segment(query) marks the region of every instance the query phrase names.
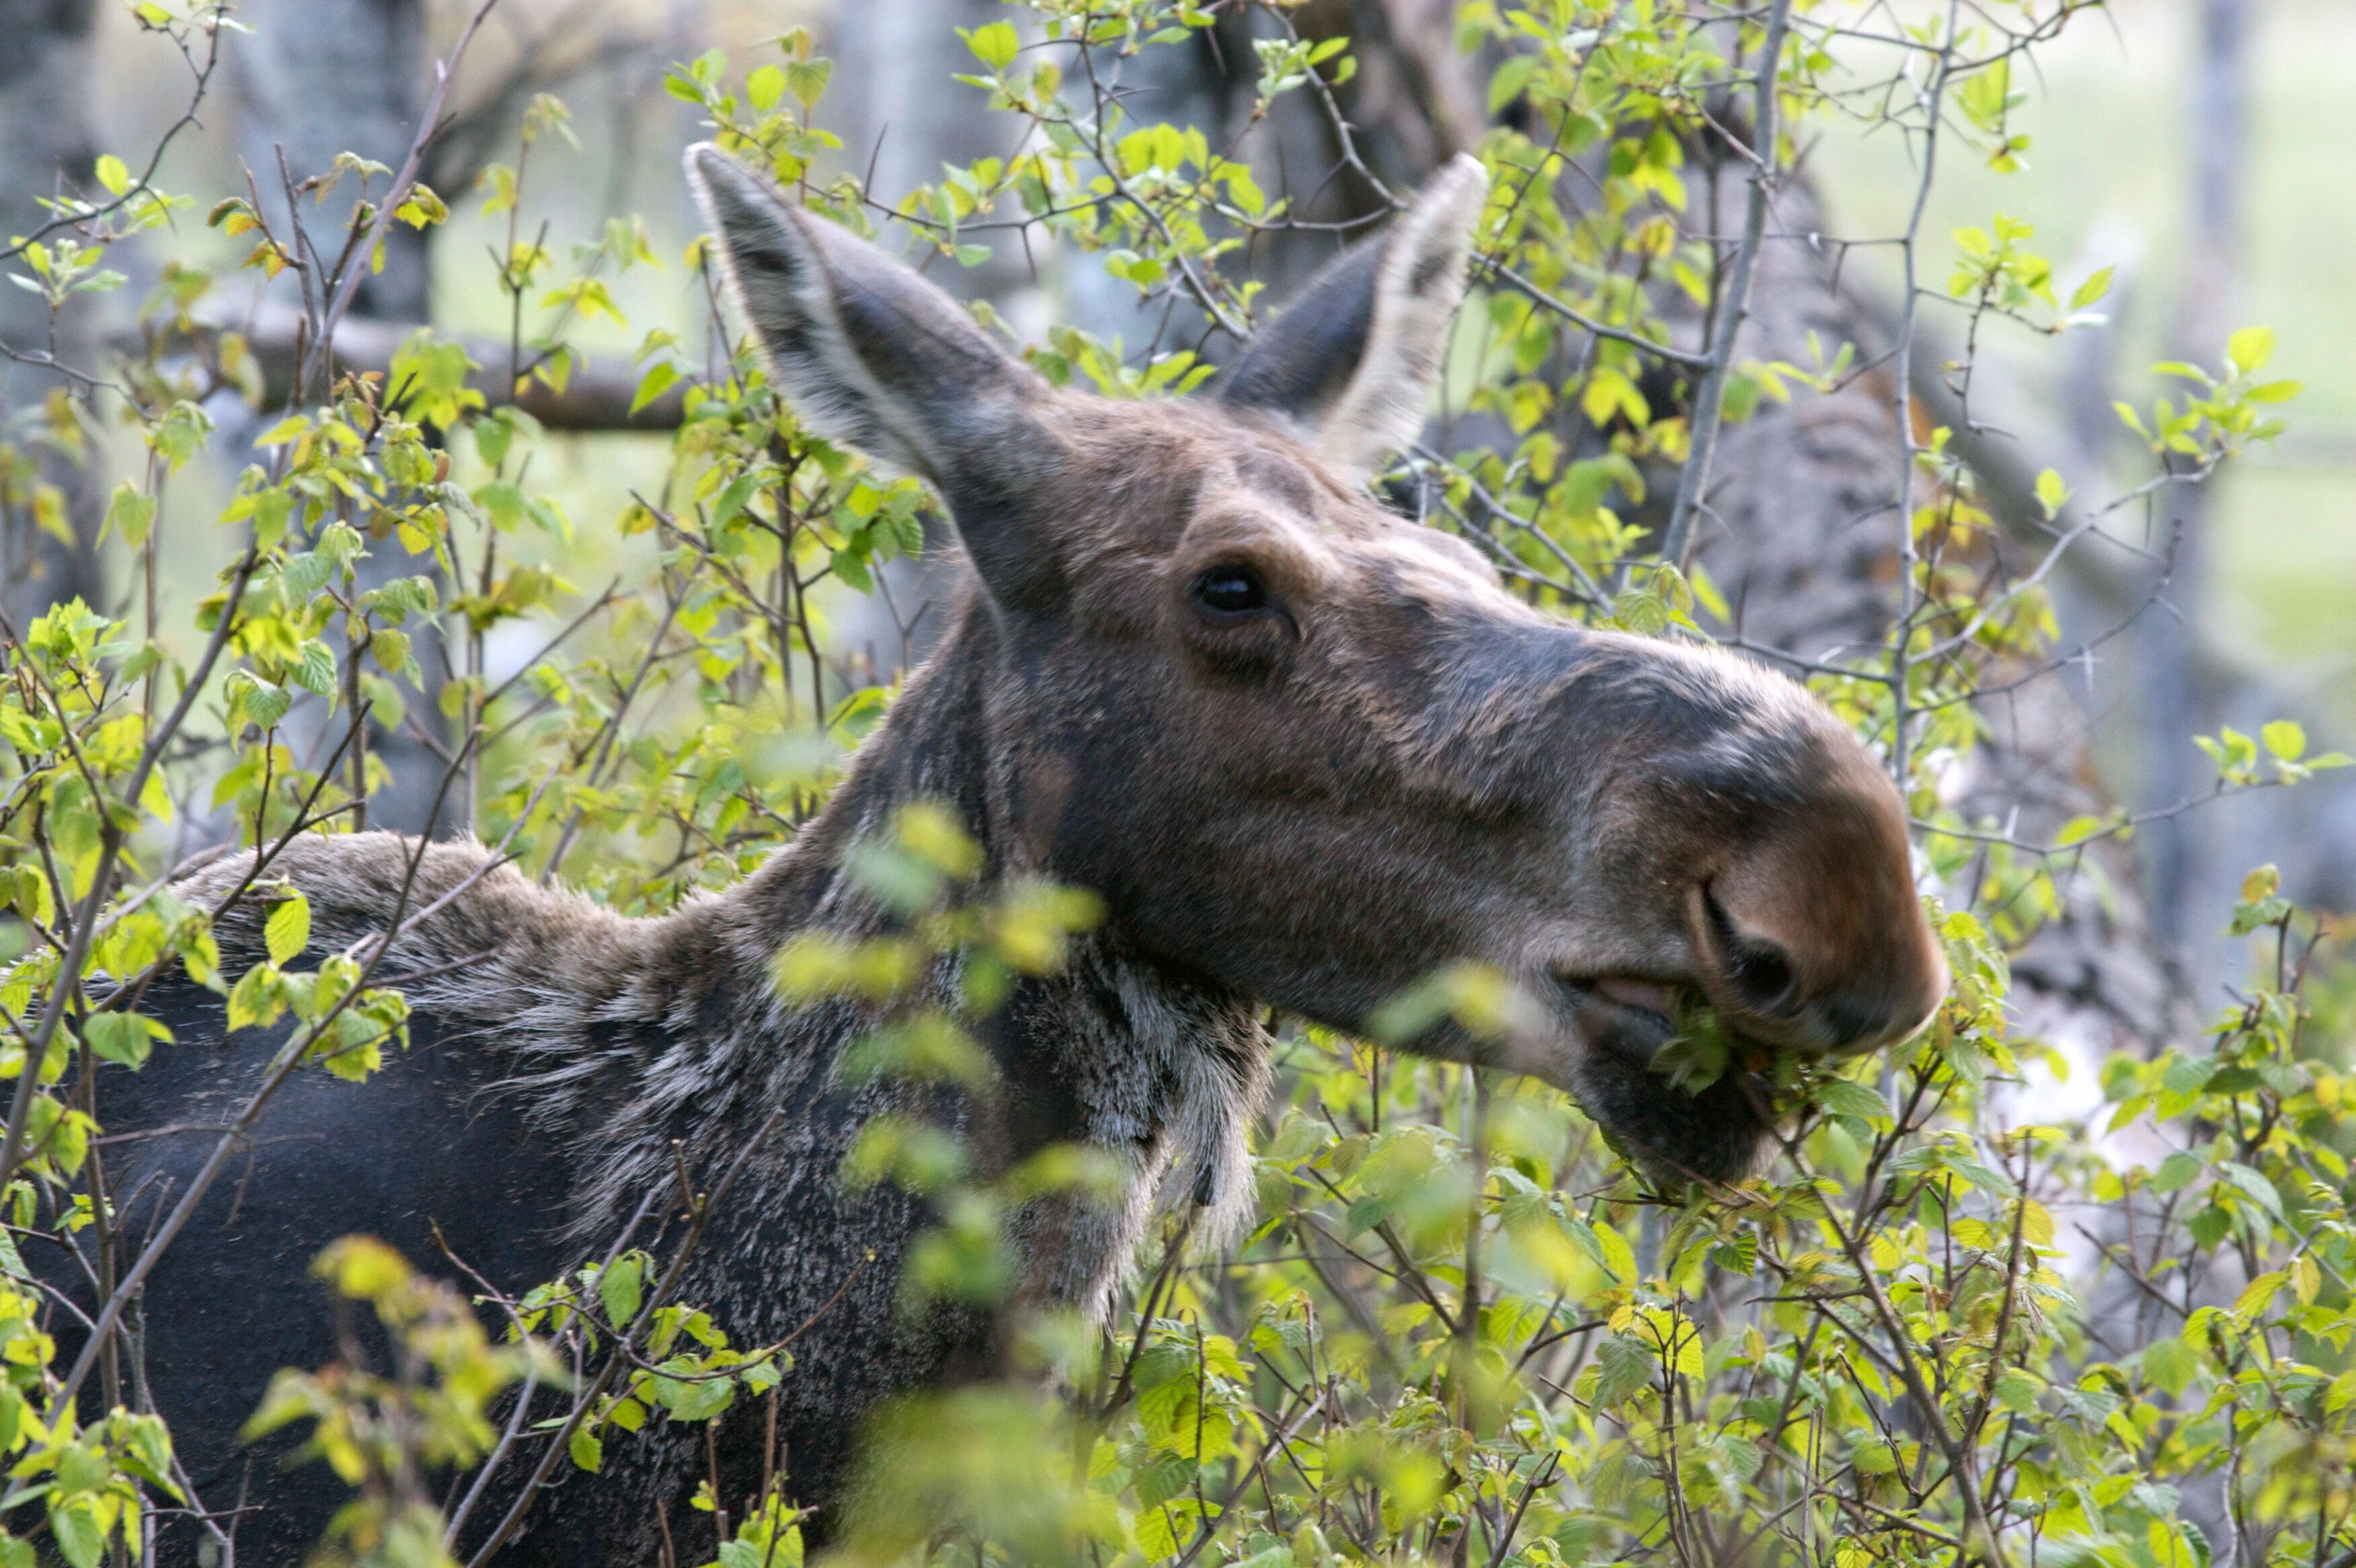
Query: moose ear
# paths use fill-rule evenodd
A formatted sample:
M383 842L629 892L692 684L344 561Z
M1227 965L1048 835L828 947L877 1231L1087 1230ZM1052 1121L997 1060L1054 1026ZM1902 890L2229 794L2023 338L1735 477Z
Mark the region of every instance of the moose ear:
M879 249L805 211L764 177L707 142L687 149L686 175L712 234L730 288L764 349L783 392L806 426L829 440L853 447L891 468L929 479L955 507L958 480L976 451L1001 438L1044 382L1000 349L950 297Z
M1452 316L1463 295L1465 262L1486 194L1487 177L1478 159L1462 153L1438 172L1388 232L1344 252L1321 269L1221 380L1218 396L1227 405L1268 411L1297 424L1312 447L1352 474L1370 475L1386 455L1410 443L1420 429L1439 371Z

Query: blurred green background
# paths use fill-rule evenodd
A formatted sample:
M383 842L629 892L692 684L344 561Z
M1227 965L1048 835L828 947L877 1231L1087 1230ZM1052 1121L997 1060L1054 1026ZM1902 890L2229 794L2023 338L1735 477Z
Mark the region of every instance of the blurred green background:
M2239 197L2244 232L2226 317L2235 325L2272 325L2281 339L2273 369L2306 386L2286 411L2292 432L2222 478L2215 507L2214 590L2201 610L2209 626L2356 722L2356 6L2346 0L2251 0L2248 146ZM2033 138L2023 169L2003 175L1965 156L1941 169L1925 218L1933 237L2003 212L2032 223L2065 288L2100 264L2119 266L2109 312L2118 338L2109 360L2110 394L2147 403L2162 384L2147 367L2179 351L2169 331L2182 308L2193 156L2201 132L2190 85L2202 35L2190 0L2114 0L2102 11L2078 16L2013 84L2029 94L2014 123ZM1901 231L1915 188L1914 165L1899 141L1817 119L1809 156L1844 232L1865 235ZM1987 346L2044 392L2056 420L2069 419L2055 345L2023 331L2000 329ZM1858 251L1855 263L1879 278L1888 253ZM2114 460L2136 456L2124 441Z

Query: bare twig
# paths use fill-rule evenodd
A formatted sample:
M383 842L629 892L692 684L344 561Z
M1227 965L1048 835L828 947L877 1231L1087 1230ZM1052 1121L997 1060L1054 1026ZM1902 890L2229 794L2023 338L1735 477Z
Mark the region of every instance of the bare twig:
M1662 539L1660 557L1683 570L1689 566L1695 544L1693 517L1707 490L1717 438L1722 420L1725 386L1733 360L1740 327L1747 315L1756 263L1772 199L1778 137L1779 72L1792 0L1771 0L1753 87L1752 160L1745 226L1722 285L1707 349L1709 362L1695 394L1691 444Z

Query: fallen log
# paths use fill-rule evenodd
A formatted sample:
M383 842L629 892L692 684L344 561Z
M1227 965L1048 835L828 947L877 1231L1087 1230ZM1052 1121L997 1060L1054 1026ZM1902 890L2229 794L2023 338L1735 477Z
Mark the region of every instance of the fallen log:
M506 369L511 358L509 345L474 337L444 338L463 345L472 366L466 382L493 406L513 403L551 430L581 433L675 430L682 419L686 381L676 381L639 409L631 408L646 368L616 356L575 354L561 390L538 375L526 375L511 389ZM241 321L213 318L198 323L198 333L240 332L262 376L266 406L283 406L292 396L299 359L308 347L308 321L303 311L286 305L265 301ZM334 363L339 371L388 373L394 358L417 329L417 324L346 315L334 330L332 348Z

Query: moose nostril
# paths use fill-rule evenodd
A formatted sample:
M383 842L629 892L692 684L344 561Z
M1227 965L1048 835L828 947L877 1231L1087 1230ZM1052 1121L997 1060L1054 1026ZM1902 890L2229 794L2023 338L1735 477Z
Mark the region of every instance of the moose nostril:
M1893 1027L1888 1006L1878 1002L1857 996L1837 994L1826 999L1821 1009L1825 1022L1836 1042L1836 1050L1854 1052L1874 1047L1887 1040Z
M1713 889L1705 884L1704 901L1715 940L1731 983L1748 1004L1762 1012L1772 1011L1789 1000L1796 984L1796 972L1785 950L1771 940L1740 932Z
M1796 981L1791 962L1781 951L1771 945L1752 940L1740 940L1730 951L1731 979L1749 1002L1762 1010L1772 1009L1788 999Z

